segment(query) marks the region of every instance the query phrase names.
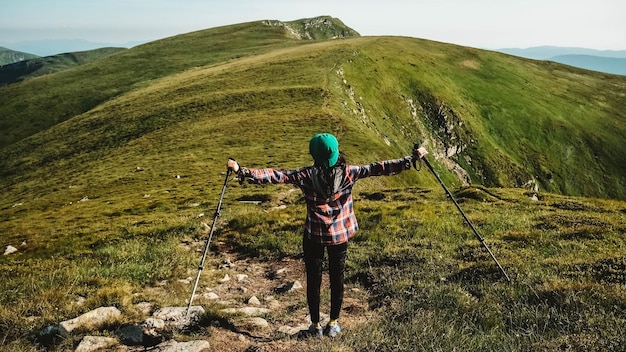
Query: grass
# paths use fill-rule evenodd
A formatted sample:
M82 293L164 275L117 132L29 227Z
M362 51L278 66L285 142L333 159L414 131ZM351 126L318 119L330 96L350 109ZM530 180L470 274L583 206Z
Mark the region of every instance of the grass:
M205 239L201 223L213 214L224 179L226 158L233 157L248 167L296 168L311 163L307 148L309 137L320 131L336 133L349 161L357 164L405 156L415 142L424 141L436 169L513 280L508 284L427 169L360 181L355 188L355 207L361 228L351 244L347 275L350 283L366 290L375 320L346 333L336 344L347 350L611 350L624 343L624 201L601 198L624 199L623 78L467 48L409 38L378 37L306 42L287 39L280 28L251 23L191 33L140 46L98 61L0 89L3 138L0 165L0 244L18 247L19 253L0 258L0 339L3 351L70 350L78 337L52 342L38 341L36 333L47 326L101 305L117 305L129 322L137 316L133 304L146 299L159 305L184 305L189 293L177 280L194 274L199 257L188 248ZM239 186L230 181L216 238L249 256L266 260L299 255L304 206L298 193L285 186ZM466 188L449 168L454 162L465 168L474 185ZM539 184L538 193L520 187L531 179ZM311 350L330 350L330 341L312 345ZM261 200L261 205L242 204L238 200ZM163 281L169 282L167 293L157 288ZM450 147L460 152L447 158Z
M464 208L512 279L510 284L505 281L488 254L465 225L460 215L439 190L419 189L387 189L360 193L355 204L361 230L351 243L347 272L350 282L366 288L370 295L370 307L376 312L373 319L355 331L348 331L338 344L350 350L408 351L421 350L447 351L452 350L536 351L560 349L601 351L617 348L622 342L624 279L623 252L624 204L620 202L570 198L542 193L542 200L533 201L521 190L485 189L495 195L493 202L464 197L471 189L462 189L458 196ZM270 245L250 242L247 246L261 246L256 249L246 249L261 255L281 255ZM270 233L282 233L280 222L274 221L270 218L256 223ZM595 238L571 238L568 234L589 232L597 233ZM243 233L256 232L238 223L234 228ZM295 204L288 213L294 217L303 216ZM593 230L581 230L581 224L596 226ZM255 218L248 208L245 219ZM298 253L297 246L291 254Z

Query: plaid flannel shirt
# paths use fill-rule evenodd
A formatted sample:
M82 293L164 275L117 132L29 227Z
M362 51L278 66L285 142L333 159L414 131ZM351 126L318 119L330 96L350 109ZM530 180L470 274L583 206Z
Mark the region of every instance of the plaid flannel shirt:
M305 167L295 170L277 170L269 168L261 169L248 169L251 182L258 184L292 184L300 188L304 195L307 207L307 214L305 224L305 235L313 242L324 245L334 245L347 242L355 233L358 229L358 224L353 209L352 188L357 180L371 176L394 175L410 168L412 157L408 156L404 158L384 161L360 166L346 165L345 172L339 191L329 197L325 198L315 191L311 179L314 166Z

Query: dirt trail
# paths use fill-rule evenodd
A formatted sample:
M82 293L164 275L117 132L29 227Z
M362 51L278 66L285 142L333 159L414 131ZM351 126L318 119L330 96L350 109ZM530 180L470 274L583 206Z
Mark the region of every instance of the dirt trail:
M307 351L314 342L302 332L310 323L306 298L306 277L302 258L294 257L265 261L239 254L227 248L223 243L219 243L220 248L217 259L221 264L211 275L219 278L208 287L202 287L197 290L198 304L210 306L216 302L225 308L255 307L269 309L269 313L257 316L265 319L269 326L263 327L251 322L251 317L241 314L236 314L229 317L228 322L212 322L208 336L200 336L211 344L212 351ZM366 291L356 286L347 284L344 291L344 300L340 320L344 333L367 321L371 314L368 307L368 295ZM328 320L329 304L329 293L328 272L325 270L322 283L322 301L320 309L324 323ZM289 286L297 281L302 284L301 288L285 291ZM258 298L260 304L248 303L252 296ZM223 280L228 275L229 280ZM211 299L206 298L211 295Z

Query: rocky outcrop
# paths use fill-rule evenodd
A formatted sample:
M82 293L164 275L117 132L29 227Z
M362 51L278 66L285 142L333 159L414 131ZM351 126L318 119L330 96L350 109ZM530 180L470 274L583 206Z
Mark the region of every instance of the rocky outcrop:
M284 27L288 35L294 39L303 40L323 40L343 38L354 37L360 37L359 33L345 25L338 19L327 16L321 16L317 17L301 19L296 21L284 22L276 20L266 20L262 22L269 26Z

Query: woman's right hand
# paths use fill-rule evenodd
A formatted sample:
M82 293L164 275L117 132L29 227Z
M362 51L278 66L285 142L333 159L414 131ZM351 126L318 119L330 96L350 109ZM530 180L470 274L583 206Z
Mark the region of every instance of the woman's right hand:
M229 157L227 164L227 169L235 173L238 173L240 168L238 164L234 159L230 158Z

